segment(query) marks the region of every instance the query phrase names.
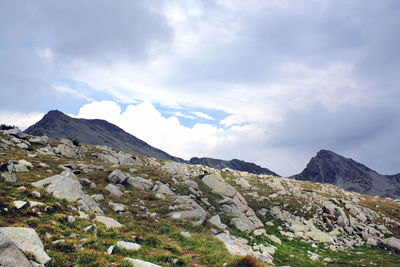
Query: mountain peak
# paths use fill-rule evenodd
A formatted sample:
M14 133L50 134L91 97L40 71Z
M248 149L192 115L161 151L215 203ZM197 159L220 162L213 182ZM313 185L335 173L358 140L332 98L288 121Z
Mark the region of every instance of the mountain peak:
M300 180L331 184L342 188L346 190L354 191L362 194L379 195L391 197L400 197L400 192L396 191L396 186L388 176L382 175L360 163L340 155L328 150L322 149L313 157L311 159L304 170L300 173L291 177L292 179Z

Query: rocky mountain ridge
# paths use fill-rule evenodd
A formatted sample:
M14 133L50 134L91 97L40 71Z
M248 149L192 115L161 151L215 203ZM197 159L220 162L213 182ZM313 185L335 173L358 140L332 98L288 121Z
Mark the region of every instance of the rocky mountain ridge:
M328 150L320 150L315 157L312 158L305 169L299 174L289 177L298 180L308 181L331 184L347 190L369 195L377 195L394 198L400 198L400 174L394 175L382 175L360 163L357 162L352 159L346 158Z
M0 214L0 264L13 264L19 266L75 266L170 266L174 265L195 266L241 266L250 260L258 261L258 266L284 265L297 266L357 266L382 264L396 267L400 262L400 201L350 192L331 185L265 175L259 175L228 169L220 170L201 165L192 165L122 152L106 146L76 145L66 139L59 140L27 135L15 129L0 132ZM30 242L21 242L21 236L30 236Z
M143 141L124 131L115 125L103 120L97 120L79 119L73 118L57 110L52 110L47 113L40 121L26 129L25 133L36 136L47 136L51 138L64 138L75 139L85 144L104 145L112 147L118 150L125 151L142 155L179 162L191 164L201 164L218 169L229 168L242 171L246 171L257 174L267 174L280 176L266 168L263 168L255 164L235 159L228 161L210 158L193 158L187 161L178 157L174 157L163 151L149 145Z
M218 169L221 169L228 168L240 171L245 171L256 174L264 174L276 176L281 176L276 173L266 168L260 167L260 166L253 163L246 162L242 160L236 159L228 160L230 161L224 160L205 157L200 158L196 157L192 157L189 161L189 163L194 164L199 164Z

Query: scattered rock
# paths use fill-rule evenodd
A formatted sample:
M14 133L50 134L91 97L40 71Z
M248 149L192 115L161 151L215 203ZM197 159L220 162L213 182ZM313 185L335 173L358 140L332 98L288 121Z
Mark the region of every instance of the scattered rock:
M124 204L116 203L110 201L109 204L114 211L117 212L124 212L126 210L126 206Z
M12 183L16 183L17 181L17 176L16 178L15 174L7 172L5 172L1 174L1 178L6 182Z
M107 181L117 184L125 184L127 179L129 178L129 176L121 171L122 170L116 169L115 170L111 172L107 179Z
M178 204L174 207L180 211L169 213L170 217L174 219L188 220L191 221L194 226L197 226L201 224L205 221L207 214L205 210L191 198L188 196L178 196L175 200L174 202Z
M209 219L208 222L214 226L215 227L221 230L225 230L227 227L224 223L223 225L218 214L214 216Z
M116 245L116 247L128 250L139 250L141 247L142 246L136 243L123 241L118 241Z
M109 217L103 216L96 216L96 221L103 223L106 227L107 228L121 228L123 225L114 219Z
M145 261L137 259L131 258L126 257L125 259L124 257L124 261L131 263L134 267L160 267L162 266L158 265Z
M186 238L190 238L193 236L188 232L180 232L180 235Z
M13 203L16 208L19 209L20 209L26 206L27 202L25 201L14 201Z
M389 237L391 238L382 239L377 242L378 247L387 249L399 254L400 254L400 239L395 238L393 237Z
M115 195L119 197L123 195L123 192L120 191L118 187L112 184L108 184L105 188L106 190L110 192L110 194Z

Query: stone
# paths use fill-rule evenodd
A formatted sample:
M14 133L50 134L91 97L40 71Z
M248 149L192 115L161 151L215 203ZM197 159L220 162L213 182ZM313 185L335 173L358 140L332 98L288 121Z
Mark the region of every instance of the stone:
M188 196L177 196L174 202L177 203L176 208L176 209L180 211L173 212L169 214L172 219L174 219L187 220L192 222L193 226L197 226L202 224L205 220L207 215L207 212L198 204L191 198Z
M85 233L86 231L86 233L93 232L96 228L96 224L92 224L94 225L90 225L83 229Z
M135 251L140 249L141 247L142 246L136 243L123 241L118 241L116 245L116 247L128 250L135 250Z
M115 153L113 153L113 156L118 159L120 165L135 165L142 166L143 164L139 157L124 153L120 151L121 152Z
M253 234L256 236L266 235L266 230L264 229L257 229L253 231Z
M28 150L29 148L29 146L27 144L23 143L18 143L16 146L22 149Z
M48 143L49 138L46 136L27 136L28 141L31 143L41 144L44 145Z
M128 262L134 266L135 267L160 267L162 266L158 265L145 261L137 259L131 258L126 257L125 259L124 257L124 261Z
M1 174L1 178L6 182L12 183L16 183L17 181L17 176L16 178L15 174L7 172L5 172Z
M73 216L69 215L67 217L67 221L70 223L74 223L75 222L75 218Z
M186 185L189 187L193 187L191 188L198 190L199 187L198 186L197 182L196 182L192 180L185 180L184 183Z
M16 208L19 209L20 209L26 206L27 202L25 201L14 201L13 203Z
M70 158L77 158L79 155L76 150L75 146L71 143L73 142L66 142L63 144L61 144L56 147L56 153L60 154L65 157Z
M124 204L116 203L110 201L109 204L114 211L117 212L124 212L126 210L126 206Z
M11 128L13 129L5 130L3 133L6 135L12 136L16 137L20 139L24 139L25 138L25 134L18 128Z
M310 229L310 231L305 233L305 236L309 237L314 240L317 241L324 243L331 243L334 241L332 237L327 233L320 230L314 226L313 225Z
M29 205L31 208L37 206L42 206L46 204L42 202L32 201L28 201L29 203Z
M137 177L129 177L126 182L135 188L136 188L140 190L149 190L152 188L153 184L153 183L151 180L136 176Z
M162 194L157 192L155 195L156 198L162 200L162 199L166 199L166 197Z
M0 234L0 266L9 267L15 266L22 267L32 267L32 266L29 261L20 249L10 240L6 237L4 235Z
M208 186L213 192L221 195L230 197L234 196L237 192L235 188L225 182L222 177L219 173L215 173L213 174L207 175L202 178L202 182Z
M129 178L129 176L121 171L122 170L116 169L115 170L111 172L107 179L107 181L117 184L125 184L127 179Z
M71 202L76 201L81 208L86 211L92 211L102 216L103 212L98 204L88 195L84 192L78 178L75 176L71 170L66 170L60 174L32 183L32 185L38 188L45 188L46 191L55 197L61 199L65 199Z
M18 161L18 164L23 165L29 169L32 169L34 167L33 164L23 159L22 159Z
M272 264L273 262L273 257L266 252L261 253L253 251L251 247L247 244L247 240L233 236L230 235L229 232L222 232L224 233L217 234L215 237L222 241L225 245L228 251L231 255L245 256L249 255L254 257L258 260Z
M320 257L319 255L310 251L307 251L307 254L310 260L311 259L313 261L318 261Z
M107 250L107 254L111 255L113 251L115 246L114 245L110 246Z
M120 228L124 226L116 220L112 218L104 216L96 216L96 221L102 223L107 227L105 228Z
M173 175L182 176L187 177L185 176L189 176L189 171L187 165L181 163L170 161L166 161L161 168L162 169L169 173Z
M239 178L235 180L235 183L245 189L250 189L251 187L251 186L247 180L243 178Z
M97 202L103 201L104 200L104 196L101 194L96 194L91 196L93 200L95 200Z
M156 192L161 193L165 195L173 196L176 194L168 187L170 186L160 183L155 191L158 191Z
M281 240L277 237L274 235L267 235L268 238L275 243L279 244L280 245L282 244Z
M217 213L217 215L215 215L208 220L208 222L214 226L215 227L221 230L225 230L227 227L224 223L223 225L220 219L220 217Z
M186 238L190 238L193 236L188 232L180 232L180 235Z
M110 194L120 197L123 195L123 192L120 191L118 187L112 184L108 184L105 188L109 193L110 191Z
M47 263L50 259L50 258L44 250L44 247L42 242L34 229L30 228L20 227L0 227L0 233L6 237L16 245L20 249L24 252L30 252L35 256L35 260L40 263L43 264Z
M394 237L391 237L389 238L377 240L379 241L377 243L378 247L387 249L399 254L400 254L400 239L398 239Z

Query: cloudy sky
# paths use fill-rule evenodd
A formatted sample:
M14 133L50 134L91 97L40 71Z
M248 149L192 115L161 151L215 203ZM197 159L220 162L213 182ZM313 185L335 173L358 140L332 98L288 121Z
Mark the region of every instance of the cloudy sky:
M381 173L392 174L400 172L400 3L396 0L284 0L132 1L128 0L30 1L1 0L0 5L0 122L25 128L39 120L48 110L56 109L80 118L102 118L114 123L139 138L173 155L188 159L193 156L205 156L226 159L237 158L257 163L285 176L300 172L312 156L321 148L329 149L363 163Z

